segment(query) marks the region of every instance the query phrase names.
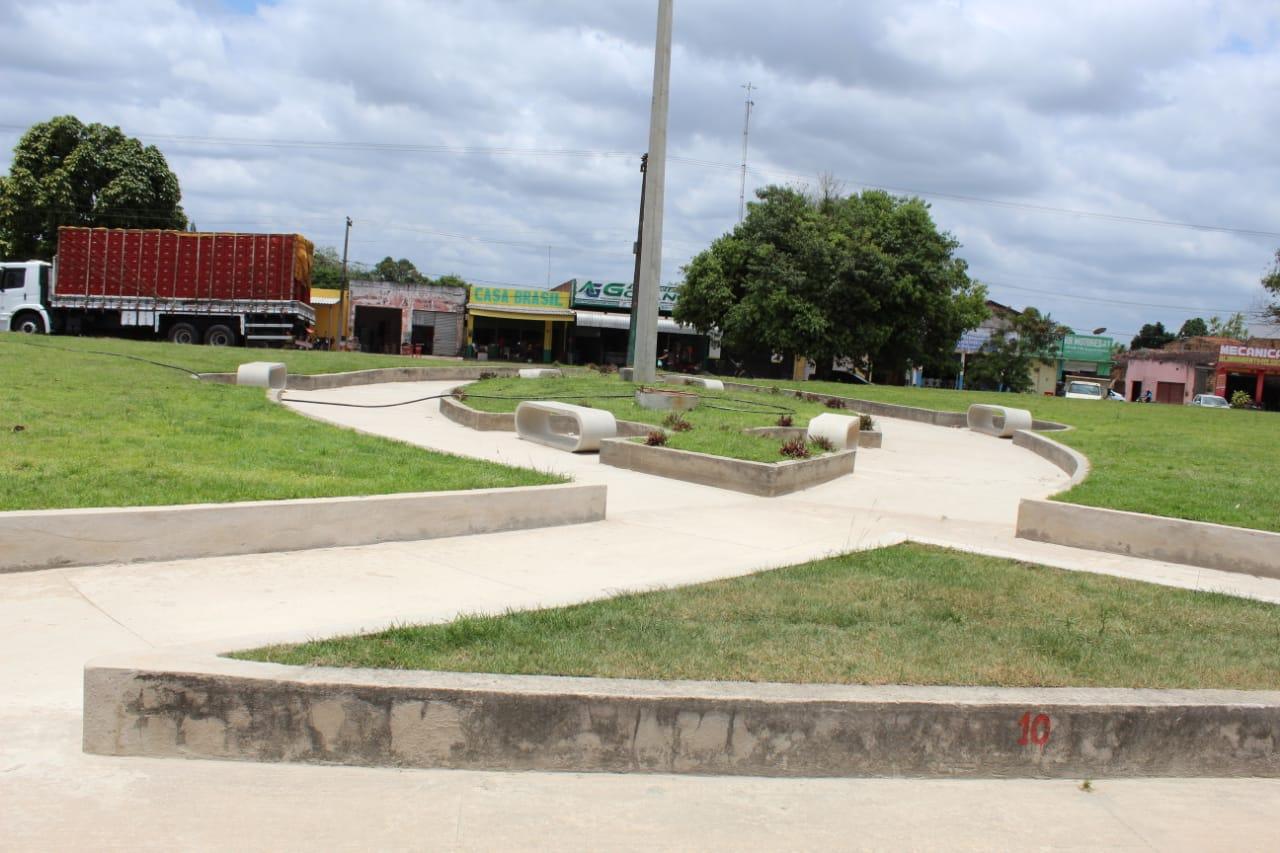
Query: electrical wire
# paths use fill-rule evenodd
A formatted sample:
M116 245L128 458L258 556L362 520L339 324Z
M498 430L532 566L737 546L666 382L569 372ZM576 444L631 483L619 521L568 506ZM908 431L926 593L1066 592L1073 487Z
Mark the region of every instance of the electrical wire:
M201 373L182 366L157 361L123 353L104 351L67 348L46 344L39 344L32 341L17 339L9 339L4 342L19 344L44 349L54 350L74 354L89 354L126 359L179 371L197 379L201 379Z

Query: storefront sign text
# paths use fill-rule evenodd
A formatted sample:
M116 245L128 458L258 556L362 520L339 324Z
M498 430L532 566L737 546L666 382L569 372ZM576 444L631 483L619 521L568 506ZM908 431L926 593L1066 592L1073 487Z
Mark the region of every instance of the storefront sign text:
M1232 345L1222 345L1220 348L1219 363L1246 366L1280 368L1280 349L1274 348Z
M555 291L484 287L471 287L469 304L511 307L569 308L569 294Z
M602 283L589 281L575 282L574 289L574 307L590 307L630 309L632 300L633 290L633 283ZM673 310L678 297L679 287L672 285L661 285L659 295L659 312L668 314Z

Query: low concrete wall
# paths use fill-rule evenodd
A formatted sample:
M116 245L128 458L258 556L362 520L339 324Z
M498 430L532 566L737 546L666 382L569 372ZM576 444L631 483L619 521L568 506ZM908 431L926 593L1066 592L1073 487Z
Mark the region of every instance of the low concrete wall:
M740 460L665 447L652 447L622 438L601 442L600 463L645 473L766 497L774 497L814 486L854 472L856 450L848 450L806 460L791 460L769 463Z
M1070 476L1068 488L1078 485L1086 478L1090 470L1090 465L1086 457L1074 449L1048 438L1026 430L1015 431L1011 442L1016 446L1026 448L1049 461Z
M85 670L83 747L94 754L432 768L684 773L771 776L885 776L1090 778L1138 776L1280 776L1280 692L880 687L649 681L291 667L221 659L152 654L91 663Z
M517 368L467 364L454 367L450 366L382 368L342 373L305 375L290 373L287 378L286 390L319 390L363 385L398 382L439 381L473 381L479 379L482 372L505 378L517 374ZM206 373L198 375L202 381L224 384L235 384L236 373Z
M1270 532L1057 502L1023 499L1019 506L1016 535L1021 538L1074 547L1272 578L1280 579L1280 534Z
M802 427L759 427L744 430L747 434L770 437L784 441L796 438L806 438L807 430ZM882 447L883 436L879 430L859 430L858 445L859 449L878 448Z
M0 512L0 573L67 566L297 550L433 538L591 522L605 518L606 486L568 484L449 492L154 507Z
M452 397L442 397L439 401L441 414L449 420L474 430L483 431L515 431L515 413L494 413L480 411L465 405Z

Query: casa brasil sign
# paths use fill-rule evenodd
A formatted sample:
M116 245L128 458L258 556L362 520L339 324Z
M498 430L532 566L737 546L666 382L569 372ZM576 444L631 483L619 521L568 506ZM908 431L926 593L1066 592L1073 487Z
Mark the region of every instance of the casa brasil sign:
M1234 345L1221 345L1219 356L1219 364L1280 369L1280 349L1274 348Z
M630 309L633 295L633 283L599 283L588 280L580 282L575 279L573 291L574 307L591 307L625 309ZM679 288L673 285L661 285L659 295L659 313L671 313L677 300Z

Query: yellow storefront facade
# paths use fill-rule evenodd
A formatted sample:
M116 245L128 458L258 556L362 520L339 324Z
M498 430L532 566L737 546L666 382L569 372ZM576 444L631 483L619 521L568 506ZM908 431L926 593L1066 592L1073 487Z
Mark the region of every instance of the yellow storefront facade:
M466 320L467 354L482 359L549 363L555 361L566 361L568 330L576 316L570 308L570 294L564 292L471 285L469 289Z

